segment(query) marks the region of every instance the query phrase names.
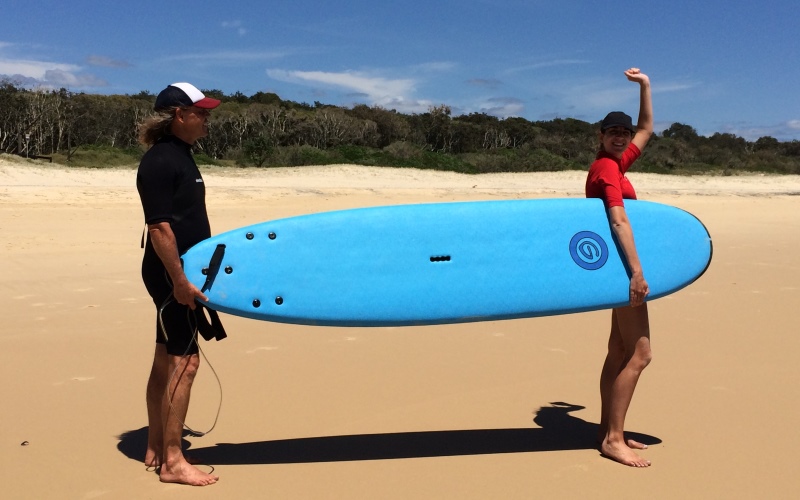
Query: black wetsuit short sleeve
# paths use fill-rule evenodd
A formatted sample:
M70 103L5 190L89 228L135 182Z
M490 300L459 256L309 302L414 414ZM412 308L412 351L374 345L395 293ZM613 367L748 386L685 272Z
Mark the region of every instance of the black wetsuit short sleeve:
M155 144L144 156L137 171L137 186L142 204L146 224L169 222L176 238L178 249L181 254L193 245L211 236L205 202L205 191L203 179L191 155L189 145L172 136L168 136Z

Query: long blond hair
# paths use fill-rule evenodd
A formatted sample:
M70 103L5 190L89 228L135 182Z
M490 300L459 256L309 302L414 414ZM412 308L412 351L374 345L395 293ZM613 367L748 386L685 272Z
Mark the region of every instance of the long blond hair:
M164 136L171 135L171 127L176 115L177 106L163 110L159 111L143 120L138 127L138 139L139 143L149 148Z

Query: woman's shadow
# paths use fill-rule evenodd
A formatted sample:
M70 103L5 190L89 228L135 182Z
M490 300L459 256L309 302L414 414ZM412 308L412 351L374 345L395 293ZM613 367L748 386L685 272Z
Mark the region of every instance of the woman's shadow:
M589 449L596 449L598 426L569 414L585 407L561 402L554 402L538 410L533 421L540 428L455 430L327 436L241 443L219 443L213 446L192 449L189 453L194 459L206 464L223 465L276 464L376 460L490 454ZM119 438L118 448L125 456L142 462L147 441L147 427L139 429L123 433ZM626 433L626 436L648 445L658 444L662 441L654 436L638 433ZM184 450L192 445L184 441Z

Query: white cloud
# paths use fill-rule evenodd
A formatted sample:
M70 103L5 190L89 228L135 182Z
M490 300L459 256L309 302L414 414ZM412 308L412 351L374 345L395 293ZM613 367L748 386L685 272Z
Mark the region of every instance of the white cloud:
M654 84L652 89L653 93L681 92L682 91L690 90L697 87L699 85L695 83L668 83L664 84Z
M769 126L752 126L730 125L724 126L722 131L728 133L741 137L749 141L755 141L762 137L772 137L781 141L785 141L800 140L800 120L795 119L775 125Z
M577 85L558 81L551 82L546 86L553 95L560 96L561 100L566 103L572 108L591 113L600 110L611 110L616 109L623 110L628 107L638 109L638 102L639 98L638 85L621 79L613 81L605 80L585 81ZM652 90L653 94L659 94L683 92L696 88L699 84L693 83L669 82L654 84Z
M87 62L89 65L102 67L113 68L124 68L129 67L132 65L126 61L117 60L104 56L96 55L92 55L87 58Z
M588 64L591 61L579 59L557 59L533 64L510 68L503 73L510 74L528 71L533 71L545 68L560 66L567 66Z
M75 65L39 61L16 59L0 59L0 74L13 75L19 75L40 80L44 79L46 71L56 70L66 72L77 72L81 68Z
M158 62L194 61L200 63L231 63L261 61L279 59L287 56L289 53L273 51L219 51L215 52L175 55L160 58Z
M588 84L570 88L563 88L565 100L578 109L582 109L591 111L599 109L615 109L620 108L638 98L638 93L634 87L629 88L618 86L614 88L599 88L595 85Z
M504 84L503 82L497 79L487 78L474 78L467 80L467 84L478 87L482 87L492 89L494 89Z
M83 88L86 87L98 87L107 86L107 82L92 75L84 74L76 74L58 69L46 71L44 79L45 84L61 87Z
M481 105L480 108L481 112L501 118L505 118L517 116L521 116L523 113L525 108L524 103L520 99L508 97L502 98L491 98Z
M411 71L428 72L447 72L455 69L458 65L457 63L444 61L434 62L422 63L411 67Z
M243 36L247 34L248 30L243 27L243 23L239 20L235 20L233 21L222 21L221 26L225 29L232 29L236 31L239 36Z
M81 73L81 67L76 65L43 61L26 60L18 59L0 59L0 76L4 75L31 85L37 85L59 87L68 87L81 88L106 86L107 82L92 75Z
M415 90L416 81L412 79L393 79L380 76L374 76L359 72L296 71L277 69L269 69L266 74L273 79L290 83L298 83L308 85L323 85L342 89L351 94L363 95L372 104L381 106L388 109L394 109L405 112L425 112L433 104L428 100L417 100L412 97Z

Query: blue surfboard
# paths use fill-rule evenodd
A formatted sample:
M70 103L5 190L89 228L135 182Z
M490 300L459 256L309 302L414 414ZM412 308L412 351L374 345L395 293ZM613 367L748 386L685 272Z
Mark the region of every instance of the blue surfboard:
M280 219L233 230L198 243L182 256L187 279L204 291L211 309L255 319L295 324L353 326L425 325L544 316L610 308L628 304L629 278L621 251L615 242L603 204L600 199L539 199L529 200L462 202L389 206L337 211ZM649 301L682 289L701 276L710 263L713 249L708 231L696 217L680 209L652 202L626 200L626 212L633 227L637 249L651 291Z

